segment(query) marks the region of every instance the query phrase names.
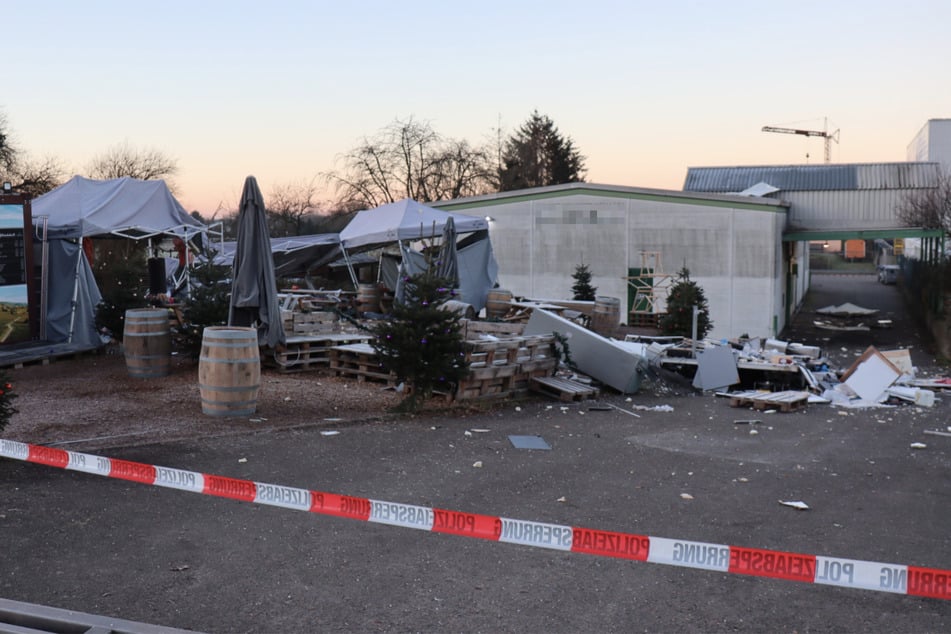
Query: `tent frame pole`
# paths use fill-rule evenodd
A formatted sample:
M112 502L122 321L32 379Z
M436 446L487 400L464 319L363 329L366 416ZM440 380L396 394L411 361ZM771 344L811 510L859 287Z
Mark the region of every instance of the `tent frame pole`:
M79 282L82 258L84 258L83 243L84 238L80 238L78 245L78 249L74 278L74 285L70 316L70 322L67 339L67 343L71 344L73 340L75 324L75 320L78 298Z
M357 290L359 286L357 278L351 261L348 253L345 247L341 243L341 250L346 264L353 284L354 290Z

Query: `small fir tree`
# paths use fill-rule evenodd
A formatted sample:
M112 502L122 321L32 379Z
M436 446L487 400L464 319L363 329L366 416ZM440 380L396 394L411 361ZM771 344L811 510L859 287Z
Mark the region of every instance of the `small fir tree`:
M231 285L228 279L231 273L231 266L213 264L213 253L208 258L194 265L189 273L189 295L183 313L185 323L181 330L185 351L192 359L197 359L200 355L204 328L210 326L223 326L227 324L229 312L229 300Z
M105 331L117 341L123 339L125 314L127 310L148 307L147 293L148 285L145 273L145 265L139 258L119 256L111 261L97 263L95 271L98 284L103 287L102 298L96 309L95 323L98 328Z
M678 272L676 280L670 289L667 299L667 312L660 320L659 327L662 333L666 335L692 336L693 310L695 305L699 310L697 320L697 337L702 340L712 328L713 324L709 316L709 306L702 288L694 281L690 280L688 268L684 267Z
M431 269L404 280L404 302L394 304L391 318L380 322L372 329L375 337L371 344L379 356L381 366L410 387L409 395L396 407L398 411L415 412L436 388L451 390L468 372L465 362L464 340L461 332L460 315L452 311L441 310L439 306L454 295L448 281L435 275Z
M573 300L591 301L595 300L596 296L597 288L591 285L592 275L587 265L583 264L578 264L572 277L576 281L572 287L573 296Z

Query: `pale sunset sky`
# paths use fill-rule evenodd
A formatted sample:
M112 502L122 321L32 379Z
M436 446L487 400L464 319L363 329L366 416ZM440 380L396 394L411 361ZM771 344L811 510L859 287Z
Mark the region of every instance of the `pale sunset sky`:
M904 161L909 141L929 119L951 117L951 3L945 0L789 1L495 1L461 3L444 1L365 2L197 0L144 3L126 0L3 2L1 44L4 62L0 84L0 107L15 143L35 157L56 156L74 173L82 173L93 157L121 144L161 151L176 161L175 191L184 208L210 216L217 208L234 209L246 175L255 175L267 199L271 187L303 182L341 166L338 157L397 119L425 121L439 134L481 145L500 127L506 137L536 110L550 117L586 158L588 182L680 190L689 166L797 164L823 161L823 139L761 132L764 125L840 132L840 143L831 148L834 163Z

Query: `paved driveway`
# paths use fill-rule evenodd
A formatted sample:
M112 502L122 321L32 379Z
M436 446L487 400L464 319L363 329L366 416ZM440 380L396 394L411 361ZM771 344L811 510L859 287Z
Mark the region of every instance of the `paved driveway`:
M945 632L951 630L951 602L601 557L433 533L211 497L8 460L0 461L0 597L207 632L411 631L552 632L605 631L688 632L733 631L807 632L830 631ZM108 456L204 473L374 499L570 526L858 560L951 569L951 484L951 439L923 433L948 425L948 405L859 410L814 406L792 413L763 414L734 408L710 395L685 395L654 385L630 401L616 395L601 399L628 412L531 400L475 416L423 417L393 423L336 428L337 436L318 428L112 449ZM551 451L515 449L511 434L542 436ZM846 359L869 342L831 338L826 343ZM806 501L806 512L782 505L778 501ZM915 362L927 360L927 348L916 343ZM755 425L734 423L751 417L762 421ZM638 409L666 405L674 411Z

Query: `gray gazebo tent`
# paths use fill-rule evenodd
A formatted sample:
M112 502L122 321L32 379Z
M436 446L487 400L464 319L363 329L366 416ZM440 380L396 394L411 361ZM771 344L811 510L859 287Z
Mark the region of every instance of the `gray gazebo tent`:
M41 322L41 332L49 343L67 343L86 348L95 348L103 344L95 325L95 312L101 296L82 248L83 237L110 236L139 240L166 235L178 236L187 242L208 231L207 227L189 215L173 196L163 180L145 181L126 177L112 180L94 180L76 176L66 183L32 201L32 216L37 238L35 242L42 250L43 277Z

